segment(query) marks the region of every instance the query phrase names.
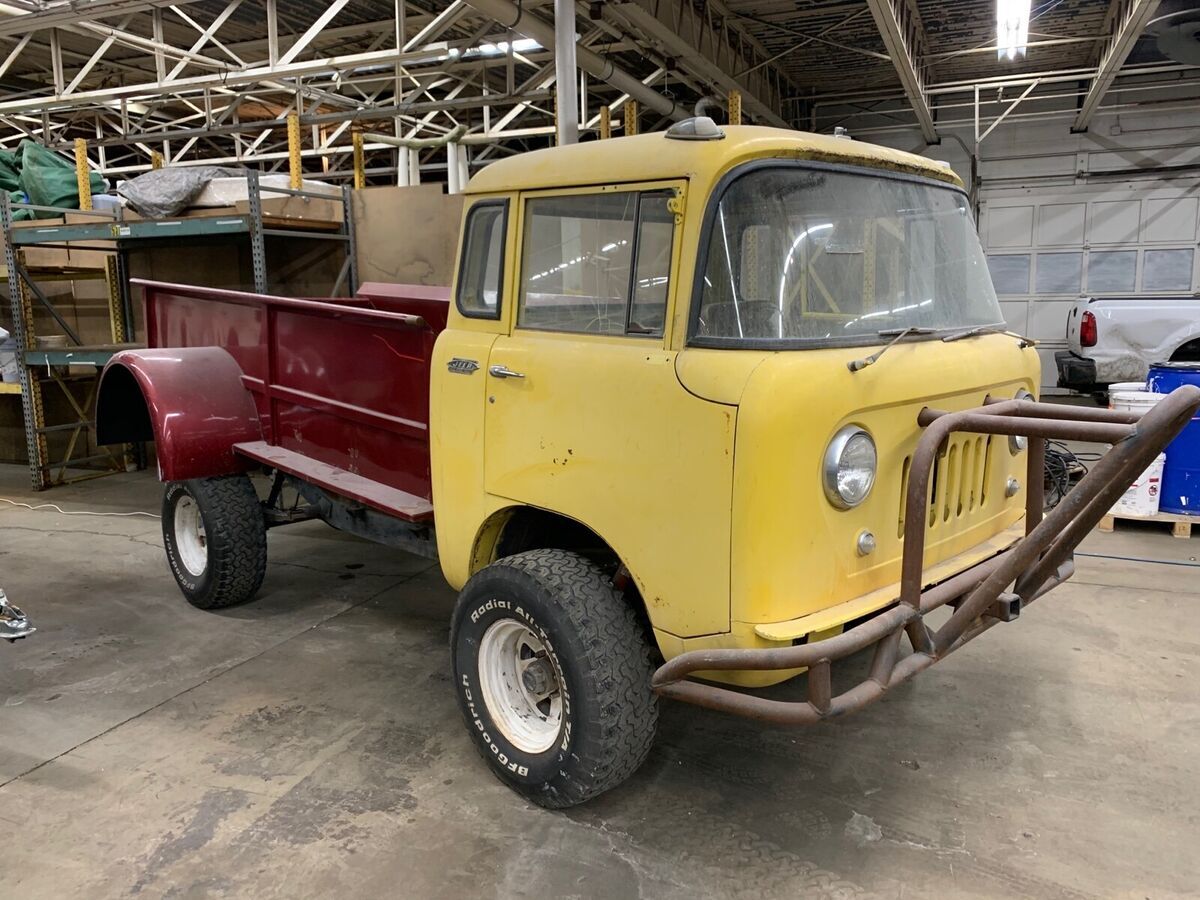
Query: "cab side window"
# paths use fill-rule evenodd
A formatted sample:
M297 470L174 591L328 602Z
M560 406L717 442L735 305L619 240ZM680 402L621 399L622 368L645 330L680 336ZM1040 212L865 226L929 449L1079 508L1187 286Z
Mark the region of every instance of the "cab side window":
M673 191L605 193L536 198L526 202L520 289L517 326L530 329L601 334L662 336L664 325L675 215L667 209Z
M464 239L456 297L457 308L465 316L475 318L498 319L501 311L505 237L508 201L481 201L471 208L464 231Z

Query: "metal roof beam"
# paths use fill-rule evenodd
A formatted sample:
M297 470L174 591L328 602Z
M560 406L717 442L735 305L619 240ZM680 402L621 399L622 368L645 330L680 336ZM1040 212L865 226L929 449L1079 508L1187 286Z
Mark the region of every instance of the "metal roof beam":
M617 66L610 60L586 48L577 47L577 66L591 75L628 94L647 107L662 115L677 119L685 118L689 113L671 99L649 88L636 78ZM554 26L511 0L467 0L470 6L504 26L533 39L547 49L553 48L555 41Z
M0 101L0 113L27 112L33 110L50 110L101 103L127 98L177 94L209 88L221 88L263 83L275 90L285 89L271 84L272 80L330 73L358 67L399 63L408 66L437 61L437 51L423 50L403 52L384 50L294 62L284 65L258 67L242 70L228 70L205 75L180 78L167 82L138 83L61 95L29 97L11 101Z
M928 57L928 41L919 16L906 0L866 0L916 118L924 140L931 144L939 142L939 138L926 94L924 74L914 60Z
M767 51L743 32L727 8L714 1L701 10L685 0L617 0L602 7L606 16L609 12L628 23L626 31L659 47L663 53L697 78L718 88L727 95L731 91L740 91L744 109L770 124L780 127L792 127L781 115L781 78Z
M1125 61L1159 4L1159 0L1113 0L1106 19L1110 35L1100 49L1097 72L1081 105L1072 127L1073 133L1086 131L1105 94L1111 86Z
M151 9L160 9L168 6L195 3L199 0L91 0L87 2L74 2L67 0L67 2L54 3L42 9L21 14L15 14L15 9L10 7L0 14L0 37L27 33L52 27L76 24L83 20L133 13Z

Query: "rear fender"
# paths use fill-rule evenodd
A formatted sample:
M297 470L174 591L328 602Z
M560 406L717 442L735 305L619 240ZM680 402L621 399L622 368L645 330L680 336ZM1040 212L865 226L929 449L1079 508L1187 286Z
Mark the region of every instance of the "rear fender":
M233 444L262 440L262 428L253 397L243 384L241 367L225 349L215 347L127 350L114 355L103 371L97 399L97 440L100 445L154 440L161 481L178 481L238 473L247 470L253 463L233 453Z

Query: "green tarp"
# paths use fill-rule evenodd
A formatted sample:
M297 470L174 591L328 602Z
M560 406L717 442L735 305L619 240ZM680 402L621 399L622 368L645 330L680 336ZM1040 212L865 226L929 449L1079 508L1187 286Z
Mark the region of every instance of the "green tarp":
M18 154L10 151L0 150L0 189L9 192L21 191L20 178L20 159Z
M78 183L74 163L32 141L25 140L20 144L19 187L29 197L28 202L34 205L78 209L79 205ZM92 195L107 192L107 182L93 171L90 176ZM48 217L50 213L38 213L38 217Z
M0 150L0 190L7 192L13 202L72 209L79 208L78 184L74 163L32 141L24 140L16 152ZM90 176L92 195L104 193L109 189L106 181L93 171ZM51 217L51 213L34 213L29 210L14 210L13 220L25 220L36 217Z

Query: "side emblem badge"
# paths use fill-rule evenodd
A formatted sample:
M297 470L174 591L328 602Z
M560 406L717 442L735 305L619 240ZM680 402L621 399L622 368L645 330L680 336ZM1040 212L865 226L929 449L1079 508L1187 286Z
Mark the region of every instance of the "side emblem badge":
M479 369L479 364L474 360L462 358L453 358L447 363L448 370L452 373L470 375Z

